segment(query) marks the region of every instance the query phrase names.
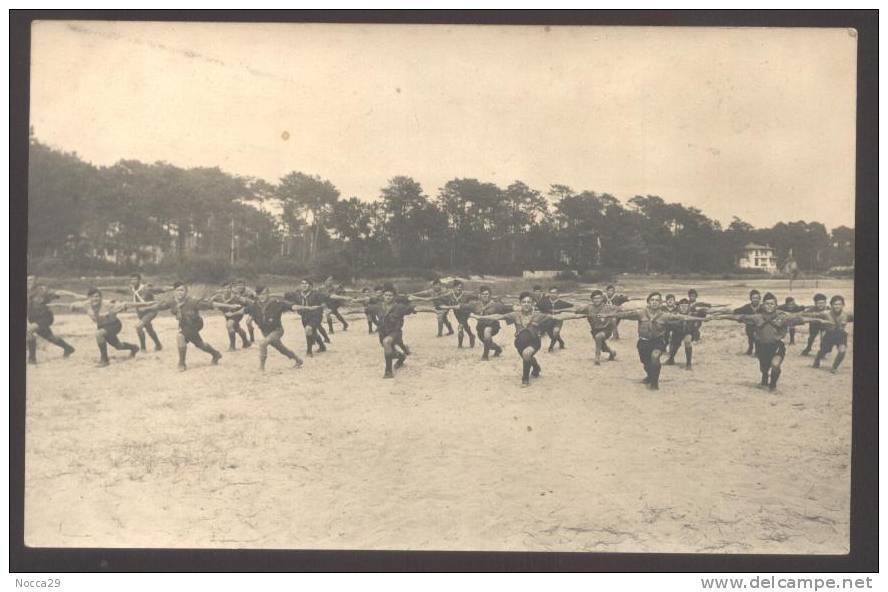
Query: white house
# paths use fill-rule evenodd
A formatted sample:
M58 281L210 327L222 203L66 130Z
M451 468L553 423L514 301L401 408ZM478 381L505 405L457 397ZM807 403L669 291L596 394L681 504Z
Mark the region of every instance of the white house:
M750 243L742 247L736 258L736 266L742 269L754 269L776 274L778 270L776 255L774 249L767 245L762 245Z

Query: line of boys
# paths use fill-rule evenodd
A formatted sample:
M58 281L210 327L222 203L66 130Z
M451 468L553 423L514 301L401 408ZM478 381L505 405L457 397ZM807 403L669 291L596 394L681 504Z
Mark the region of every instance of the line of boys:
M606 345L617 319L630 319L639 321L639 355L646 372L645 382L653 389L658 389L660 355L668 351L667 365L673 364L676 351L684 344L687 370L691 368L692 342L699 340L699 325L706 320L734 319L752 328L752 349L759 358L763 384L775 389L786 350L781 341L787 330L802 322L808 322L824 334L814 366L818 368L824 356L836 346L839 351L832 369L834 373L844 358L847 346L846 324L853 321L853 314L843 312L844 300L840 295L833 297L828 313L823 306L825 296L817 294L815 308L798 310L791 299L778 309L775 298L769 293L763 300L757 290L750 292L750 304L729 313L715 313L714 318L706 319L706 312L713 306L696 301L696 290L689 291L689 298L678 302L670 294L662 305L659 292L648 297L648 308L641 311L623 311L607 302L614 300L612 286L606 292L593 291L591 305L579 307L559 299L557 288L551 289L548 296L541 296L542 289L537 287L536 294L521 293L518 308L503 304L502 299L492 300L489 288L481 288L477 300L463 292L459 281L446 306L440 304L441 292L431 295L436 302L433 312L440 318L440 312L454 310L462 329L474 339L467 321L472 315L478 319L476 328L484 346L483 360L487 360L490 350L498 357L503 351L492 339L500 330L499 319L516 324L516 348L521 331L529 331L530 336L522 335L522 343L535 344L542 333L550 335L550 352L557 341L564 347L559 334L560 326L566 319L587 318L596 346L595 364L599 364L602 351L614 359L617 354ZM233 349L236 321L246 313L252 318L267 318L267 298L244 305L242 301L235 303L228 288L221 299L212 299L207 303L187 299L187 288L180 283L174 286L175 298L168 303L154 303L153 297L134 297L133 304L101 311L101 291L94 289L89 294L91 306L85 308L97 325L97 339L102 356L100 364L107 365L107 344L119 349L129 349L132 357L140 348L116 340L121 326L115 314L132 306L139 314L141 330L149 313L169 308L179 317L180 370L185 368L185 347L190 343L212 355L214 365L222 356L201 340L199 332L203 325L197 311L210 307L225 311ZM268 345L272 346L301 366L301 360L281 344L280 314L288 310L299 311L306 329L307 351L310 356L314 342L323 348L318 329L321 310L331 302L312 290L311 281L303 280L300 292L287 293L284 300L273 306L275 322L263 321L260 325L264 338L260 354L260 366L264 368ZM392 377L391 359L396 356L400 367L408 351L402 336L403 316L417 311L409 305L409 298L401 297L410 309L397 316L399 320L380 333L380 342L386 351L386 377ZM392 302L394 287L385 287L382 302L367 297L364 301L368 322L374 317L378 323L392 313L388 308L379 309L379 304ZM541 370L535 356L538 346L518 349L537 377ZM37 289L33 304L29 291L29 322L40 310L38 294L42 294L44 309L47 299L45 291ZM510 316L514 308L527 312L524 300L528 297L537 317ZM32 345L40 333L29 331L29 362ZM135 275L131 287L135 295L141 288ZM362 301L339 295L335 302ZM812 331L804 356L818 334ZM558 316L567 309L574 309L571 316ZM45 336L48 326L44 321L40 326ZM67 345L66 357L74 350ZM240 332L245 345L250 342ZM528 384L528 377L523 375L522 382ZM403 353L392 350L399 345ZM268 292L262 288L256 293Z

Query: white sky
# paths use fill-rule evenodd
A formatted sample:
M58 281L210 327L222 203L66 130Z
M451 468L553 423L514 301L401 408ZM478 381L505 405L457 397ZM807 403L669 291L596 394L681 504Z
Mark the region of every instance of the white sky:
M39 139L103 166L124 158L168 162L181 166L217 166L229 172L274 181L293 169L331 179L344 196L373 200L392 175L408 175L418 180L431 198L449 178L472 177L506 186L517 178L543 192L553 183L614 194L624 202L636 194L653 194L697 208L726 224L734 214L758 226L800 219L853 226L856 37L846 29L774 29L539 27L55 22L36 22L32 31L31 122Z

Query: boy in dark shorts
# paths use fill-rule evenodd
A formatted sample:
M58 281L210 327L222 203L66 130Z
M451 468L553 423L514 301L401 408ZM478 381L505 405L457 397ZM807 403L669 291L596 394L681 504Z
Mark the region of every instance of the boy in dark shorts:
M247 305L245 312L251 316L263 335L263 339L259 341L259 348L260 370L265 371L268 350L268 346L272 347L294 362L294 369L303 366L303 361L292 351L282 344L282 338L284 331L281 319L283 313L299 309L300 307L278 299L272 299L268 288L260 285L255 290L256 300Z
M137 334L141 350L146 352L146 334L153 342L155 351L162 351L162 345L153 326L152 322L157 315L157 311L150 311L140 308L136 310L138 321L136 327ZM141 274L137 273L133 273L130 278L129 293L133 303L138 304L152 303L164 291L153 288L143 281Z
M667 312L662 308L662 296L660 292L652 292L647 298L647 307L639 310L623 311L614 311L600 316L638 321L638 337L637 348L640 361L644 368L646 376L642 381L650 390L658 390L661 367L661 354L666 351L667 345L664 338L668 324L678 321L697 321L697 317Z
M233 286L230 282L225 287L222 292L213 296L210 301L228 305L238 306L237 308L223 311L229 340L229 346L228 351L236 351L236 339L239 335L241 339L243 348L247 348L251 346L252 342L240 324L245 314L245 308L251 301L234 293Z
M484 286L479 289L479 299L463 305L461 312L470 314L476 317L476 332L484 345L484 349L481 357L481 361L489 361L489 352L494 351L494 357L501 356L502 348L494 342L493 337L499 333L501 326L499 321L489 321L478 318L486 315L497 314L504 314L512 311L513 307L492 299L491 288Z
M594 289L591 293L591 304L575 308L573 312L579 315L586 315L595 344L595 365L599 365L602 352L609 354L608 361L613 361L618 353L608 346L607 341L613 334L614 317L602 316L603 314L614 312L617 308L606 303L604 292Z
M614 285L607 285L605 291L605 304L617 308L631 299L622 294L618 294ZM621 319L617 318L613 318L613 326L612 335L613 340L619 340L620 338L618 327Z
M792 314L800 313L805 311L805 307L797 304L793 296L789 296L785 298L785 303L778 306L778 310ZM789 341L788 345L795 345L795 340L796 328L794 325L789 327Z
M330 335L334 334L333 316L341 323L344 331L348 330L349 324L340 312L339 309L343 306L346 293L345 287L342 283L334 284L332 279L328 279L325 283L324 289L327 294L326 307L326 319Z
M574 307L572 303L560 299L560 291L558 287L552 285L549 289L547 294L541 296L536 302L537 309L544 314L555 315ZM546 335L551 339L548 348L548 352L552 353L557 342L559 349L565 349L565 343L561 335L561 330L563 326L563 321L554 319L546 325L545 330Z
M308 279L303 279L300 284L300 290L295 292L288 292L284 294L285 301L300 306L299 312L304 329L306 342L306 353L308 357L313 357L313 346L317 344L319 353L326 351L325 341L323 337L326 333L322 327L323 309L326 299L324 294L314 290L312 281Z
M823 319L822 327L823 331L819 351L813 364L814 368L819 368L822 360L835 347L838 351L830 371L835 375L846 355L848 334L846 328L847 323L854 322L853 312L844 312L845 301L841 295L835 295L830 300L830 311L806 313L806 316Z
M767 293L761 301L758 312L750 314L730 314L718 315L714 319L727 319L741 322L752 328L755 341L755 354L758 359L761 375L761 386L766 387L772 392L776 390L777 384L782 371L782 365L786 352L785 344L782 340L785 336L790 326L804 323L808 319L798 314L793 314L777 310L777 299L773 294Z
M463 291L463 283L459 280L454 280L452 284L452 288L449 294L443 300L440 309L453 309L455 317L458 323L457 334L458 348L462 348L465 335L468 335L470 348L475 348L475 336L468 322L470 313L462 307L477 298Z
M808 324L808 335L807 344L799 355L805 356L809 355L817 338L823 330L823 324L819 321L815 321ZM814 306L805 308L805 313L813 312L815 317L822 313L827 312L828 308L827 301L827 296L821 293L814 295Z
M677 321L669 324L671 330L669 344L669 355L665 365L675 365L675 356L680 346L684 345L684 350L686 358L685 370L692 370L693 344L693 337L695 332L702 321ZM696 317L705 318L706 315L704 307L700 307L695 311L690 311L690 303L688 299L682 299L677 304L677 313Z
M248 305L256 300L256 293L246 287L246 280L239 278L232 283L232 289L235 295L241 299ZM244 321L249 340L251 344L255 341L255 334L253 318L249 314L245 314L245 318Z
M368 305L376 318L379 341L384 351L385 365L385 370L383 378L389 379L394 377L393 370L393 361L397 360L394 364L394 369L400 368L405 362L407 353L398 352L396 346L403 343L403 325L405 316L419 312L437 313L434 309L417 309L406 297L398 298L396 290L392 284L386 284L382 289L382 298L381 302Z
M29 277L29 287L27 313L27 327L26 340L28 352L28 364L36 364L37 338L38 336L55 345L62 348L64 359L74 353L75 349L63 339L55 335L52 331L51 326L54 322L54 315L50 307L50 303L59 297L56 293L50 290L44 285L36 283L36 279L31 282Z
M749 303L745 305L733 310L733 314L738 315L752 315L759 312L762 304L761 299L761 295L758 290L754 289L749 292ZM755 341L755 326L747 323L745 327L745 331L748 347L745 355L755 356L756 339Z
M522 360L522 387L530 386L530 377L539 377L541 373L541 367L535 357L541 346L541 335L545 330L546 324L553 321L586 318L580 315L565 316L548 314L535 311L533 294L529 292L522 292L519 297L518 310L504 314L474 315L476 319L490 322L505 321L509 324L514 324L516 333L514 344Z
M666 294L661 309L668 313L673 314L678 312L675 294ZM673 325L667 323L666 332L664 335L664 341L668 344L671 342Z
M120 341L118 337L123 325L117 316L118 313L126 310L139 308L140 304L126 303L104 302L102 292L97 288L91 288L88 292L86 301L72 303L69 307L73 310L82 310L96 323L96 341L101 355L97 367L107 367L110 363L108 353L108 344L118 350L129 350L131 359L141 349L136 345Z
M435 278L428 289L410 295L415 299L431 301L437 311L437 337L442 337L445 326L448 332L447 335L453 335L454 331L449 319L450 308L444 308L449 292L444 286L439 278Z
M213 365L217 365L222 356L217 350L203 340L200 334L204 324L199 311L212 309L225 310L233 310L242 307L238 305L230 305L199 298L188 297L188 286L183 282L175 282L173 286L173 298L155 304L148 310L169 310L178 320L177 344L179 356L178 370L183 371L187 369L186 361L187 347L189 343L211 356Z

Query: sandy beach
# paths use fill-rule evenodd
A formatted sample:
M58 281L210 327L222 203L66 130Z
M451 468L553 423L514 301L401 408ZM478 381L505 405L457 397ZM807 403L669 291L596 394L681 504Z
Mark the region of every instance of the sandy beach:
M566 350L538 355L544 372L529 388L520 388L520 363L512 345L513 328L505 327L496 340L506 348L503 357L481 363L479 349L457 349L455 337L436 338L433 315L409 317L404 336L414 353L393 380L382 380L383 358L378 342L358 317L346 333L337 328L330 349L294 371L280 354L271 350L266 373L258 372L257 348L229 353L222 317L208 313L203 336L226 354L217 368L206 354L191 348L187 373L176 372L175 320L163 312L155 324L166 349L142 353L132 360L116 351L109 368L94 368L97 352L90 322L84 314L57 314L54 330L78 349L69 360L56 348L41 341L38 364L27 371L25 544L58 547L198 547L840 554L848 552L853 346L838 375L810 368L813 358L798 356L807 334L803 327L788 352L778 392L759 389L757 360L746 356L742 325L728 322L708 323L694 352L694 371L683 370L684 354L680 350L675 367L664 367L660 392L652 393L638 383L643 375L635 349L636 323L622 322L617 361L592 366L593 345L585 320L566 322ZM689 283L648 278L645 285L680 294L694 284L704 301L743 304L750 286L768 289L769 282L716 281ZM814 292L842 293L853 310L852 281L831 280L794 289L798 302L808 305ZM284 342L303 357L305 343L297 315L286 315ZM123 339L137 343L133 315L123 314ZM649 290L640 283L623 285L632 296L643 296ZM782 304L786 282L774 283Z

